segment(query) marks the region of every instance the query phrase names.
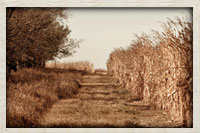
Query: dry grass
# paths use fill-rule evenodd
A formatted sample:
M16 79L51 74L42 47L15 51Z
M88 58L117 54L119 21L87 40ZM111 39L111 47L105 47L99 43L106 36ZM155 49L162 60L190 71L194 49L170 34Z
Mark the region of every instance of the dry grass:
M78 80L82 73L69 72L53 69L45 69L41 70L31 69L23 69L12 73L9 78L7 82L7 114L6 127L37 127L44 112L60 99L72 97L70 96L74 95L78 91L79 87L79 82Z
M97 68L96 70L95 68L95 73L98 74L103 75L107 75L107 71L106 70L101 68Z
M76 62L50 62L46 64L46 67L49 68L66 69L69 70L75 70L84 71L92 73L94 73L94 68L93 64L88 61L78 61Z
M86 73L88 74L73 71L71 72L65 70L53 69L45 69L41 70L31 69L24 69L11 74L11 76L8 81L7 92L7 127L66 127L107 127L178 127L181 125L173 121L169 115L164 114L162 110L154 109L147 103L141 102L139 101L133 102L133 97L129 90L120 87L118 80L107 75L94 73L94 74ZM80 90L78 85L77 79L80 84Z
M76 94L73 98L69 99L65 99L61 100L52 106L52 107L45 115L41 121L41 127L51 127L58 128L65 127L63 128L72 127L80 127L85 128L94 127L92 128L102 127L106 128L107 127L140 127L177 127L180 125L173 123L173 122L169 115L164 114L162 110L152 109L150 105L145 104L142 102L132 102L132 97L129 89L122 89L115 78L99 74L90 74L88 75L84 75L81 79L82 86L78 94Z
M154 30L152 35L143 34L140 36L136 35L136 40L134 40L129 48L125 49L121 48L114 51L110 54L110 57L107 63L108 73L115 76L120 82L122 86L131 89L134 94L133 98L136 100L141 100L148 101L156 107L164 110L173 117L177 121L181 123L185 127L192 127L192 77L192 37L192 23L187 21L181 20L178 18L174 21L169 19L163 26L164 31L160 33Z

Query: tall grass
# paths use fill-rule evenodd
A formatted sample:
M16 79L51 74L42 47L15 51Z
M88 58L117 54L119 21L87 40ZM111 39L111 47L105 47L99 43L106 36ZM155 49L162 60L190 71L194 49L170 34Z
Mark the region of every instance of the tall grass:
M142 100L146 101L150 103L156 107L164 110L179 123L184 127L192 127L192 89L193 70L192 46L193 42L192 23L186 20L176 18L176 20L167 19L169 20L165 23L163 23L163 32L160 32L152 30L152 34L150 35L144 34L135 36L136 38L127 49L120 48L116 49L111 53L109 58L107 64L108 73L114 76L119 79L121 85L132 90L133 96L136 100Z
M46 110L51 107L53 103L54 103L60 99L64 98L68 98L74 95L78 91L79 85L79 81L80 73L65 72L57 70L51 69L35 70L37 69L23 69L18 71L11 74L7 82L7 104L6 127L38 127L40 124L40 120Z
M77 70L82 71L89 72L93 73L94 71L94 65L88 61L84 61L70 62L60 62L56 61L58 62L50 62L46 63L46 67L49 68L55 68L62 69L73 70Z

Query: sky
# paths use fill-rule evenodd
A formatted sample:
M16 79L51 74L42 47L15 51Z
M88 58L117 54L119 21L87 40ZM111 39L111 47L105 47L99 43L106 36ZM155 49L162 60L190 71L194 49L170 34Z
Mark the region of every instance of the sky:
M84 60L89 61L94 64L94 68L101 68L106 69L106 63L109 57L109 54L116 48L122 47L125 48L130 45L131 42L134 38L134 33L139 34L143 33L151 34L151 29L162 31L161 22L166 22L167 18L174 19L176 16L180 18L185 17L190 19L192 18L191 14L191 10L187 8L165 8L167 9L159 8L115 8L70 8L66 10L70 14L68 20L65 22L69 27L72 31L70 35L71 38L80 39L84 39L80 46L76 51L77 51L73 56L64 58L60 60L61 62L76 61L80 61Z

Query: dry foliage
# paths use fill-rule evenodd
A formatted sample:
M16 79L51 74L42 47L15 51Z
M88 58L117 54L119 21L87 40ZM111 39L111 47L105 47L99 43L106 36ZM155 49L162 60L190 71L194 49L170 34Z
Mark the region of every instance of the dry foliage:
M73 54L81 41L82 40L76 40L69 37L71 31L68 26L63 24L62 21L68 19L68 14L64 8L7 8L6 21L7 19L6 38L6 53L7 61L6 59L8 75L11 69L16 70L20 68L40 67L44 67L46 61L51 60L57 57L60 58L69 56Z
M192 72L193 65L192 48L193 37L192 30L192 23L186 20L182 20L178 18L175 21L168 19L167 23L164 23L163 26L164 31L161 33L157 31L152 31L153 35L148 35L143 33L141 36L136 35L136 40L132 42L131 46L129 48L125 49L122 48L116 49L111 53L109 59L107 63L108 73L115 76L120 82L122 86L131 89L135 100L142 100L146 101L150 103L156 107L164 110L170 114L174 119L184 127L192 127L192 98L193 94L192 81L193 77Z
M52 104L59 100L59 99L68 98L74 95L78 91L79 85L79 81L80 73L70 72L64 72L60 70L50 69L37 70L35 69L24 69L16 72L12 73L7 83L7 111L6 121L7 127L38 127L41 118L45 111L52 106Z
M46 67L49 68L65 69L68 70L76 70L83 71L87 72L94 73L94 68L93 64L87 61L79 61L75 62L52 62L46 63Z

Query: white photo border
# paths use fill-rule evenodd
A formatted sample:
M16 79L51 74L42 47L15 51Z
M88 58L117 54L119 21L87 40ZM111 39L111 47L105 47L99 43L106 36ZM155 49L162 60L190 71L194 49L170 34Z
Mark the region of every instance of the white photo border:
M152 133L159 132L174 132L189 133L200 132L200 0L4 0L0 0L0 132L4 132L8 133L13 132L58 132L78 132L76 133L85 132L89 133L98 132L107 132L111 133L116 132L114 133L125 132L148 132ZM158 7L162 8L167 7L189 7L193 9L193 128L6 128L6 7L89 7L130 7L150 7L154 8Z

